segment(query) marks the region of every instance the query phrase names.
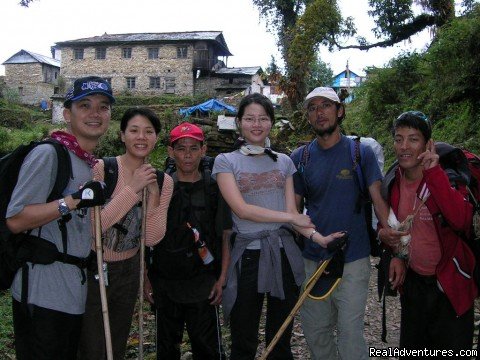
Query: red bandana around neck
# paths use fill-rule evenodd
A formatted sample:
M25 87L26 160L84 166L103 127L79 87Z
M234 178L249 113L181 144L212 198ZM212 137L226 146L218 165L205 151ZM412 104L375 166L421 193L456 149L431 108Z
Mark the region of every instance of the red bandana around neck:
M85 161L92 169L98 161L94 156L94 155L82 149L74 135L61 131L56 131L51 134L51 137L59 142L81 159Z

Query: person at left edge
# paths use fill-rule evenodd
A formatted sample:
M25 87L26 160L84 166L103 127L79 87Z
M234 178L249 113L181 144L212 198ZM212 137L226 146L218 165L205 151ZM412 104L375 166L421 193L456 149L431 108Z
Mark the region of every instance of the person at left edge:
M100 138L107 130L111 116L111 105L115 102L110 85L103 79L98 77L86 77L75 80L73 88L66 94L63 113L68 130L55 132L50 136L63 144L68 149L72 167L72 176L63 194L64 198L45 202L54 185L58 166L55 149L47 144L37 146L27 155L20 170L19 177L6 213L6 224L13 233L17 233L32 230L31 235L38 236L55 244L59 251L63 251L62 236L57 221L63 216L71 215L71 219L66 223L67 235L67 254L81 258L86 258L90 252L92 232L90 221L90 207L103 204L104 198L103 189L99 182L92 182L92 169L96 161L92 153ZM28 295L26 307L21 304L22 280L22 271L17 272L11 288L16 357L20 360L64 360L75 359L80 332L82 315L84 313L87 285L82 279L83 271L77 266L57 261L48 265L28 264ZM93 200L80 200L81 194L86 188L93 190Z
M163 238L165 233L167 211L173 189L173 179L165 174L161 192L157 182L157 170L150 164L144 163L145 159L154 149L161 129L160 120L154 112L147 108L129 108L123 115L120 125L120 135L125 147L125 153L115 158L118 165L118 179L110 200L101 211L102 231L104 235L103 252L108 282L107 291L108 306L112 340L113 359L124 359L126 347L139 288L140 259L139 254L139 246L141 234L142 212L141 202L143 189L147 188L146 246L153 246ZM88 291L86 309L84 316L79 351L80 358L87 360L103 360L106 356L105 341L99 283L95 278L97 266L94 266L95 270L88 273ZM103 160L100 160L94 168L95 179L104 180L105 169Z

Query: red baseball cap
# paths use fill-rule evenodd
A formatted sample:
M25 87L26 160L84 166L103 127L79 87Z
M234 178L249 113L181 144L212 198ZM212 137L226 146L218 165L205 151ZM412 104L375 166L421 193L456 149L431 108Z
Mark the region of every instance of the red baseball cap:
M174 128L170 133L170 144L172 144L176 141L181 138L189 137L199 141L204 141L204 136L203 132L201 128L193 124L186 122L184 122Z

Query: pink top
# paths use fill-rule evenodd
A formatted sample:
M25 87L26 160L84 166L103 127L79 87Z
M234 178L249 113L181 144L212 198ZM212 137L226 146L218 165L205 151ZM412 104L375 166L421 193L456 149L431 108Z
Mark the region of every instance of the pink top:
M422 178L414 182L410 183L402 176L400 182L400 199L398 211L399 218L397 219L401 222L409 215L414 214L420 205L420 209L415 216L413 222L410 232L411 236L411 241L409 247L409 266L417 273L423 275L434 275L437 266L441 258L441 250L440 243L434 223L433 218L425 204L421 205L423 201L417 196L417 190Z
M118 164L118 178L116 186L112 194L111 200L101 211L101 215L102 233L121 220L126 213L141 200L142 192L136 194L130 186L126 186L125 182L124 167L119 156L116 157ZM151 210L147 211L146 241L146 246L153 246L158 243L165 236L168 207L171 199L173 188L173 180L169 175L165 174L161 193L159 206ZM119 261L131 258L138 252L139 247L120 252L116 252L111 249L104 246L103 248L105 261L110 262ZM101 159L95 166L93 170L95 180L104 180L104 163ZM91 249L95 249L95 244L94 242Z

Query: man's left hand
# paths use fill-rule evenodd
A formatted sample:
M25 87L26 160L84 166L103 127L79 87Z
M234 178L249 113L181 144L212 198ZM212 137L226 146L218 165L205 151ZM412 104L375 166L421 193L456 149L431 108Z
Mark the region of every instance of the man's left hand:
M433 140L431 138L427 143L427 150L418 156L418 160L421 160L423 165L424 169L430 169L438 165L439 163L439 156L436 152L436 151Z

